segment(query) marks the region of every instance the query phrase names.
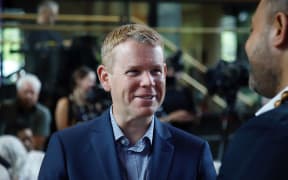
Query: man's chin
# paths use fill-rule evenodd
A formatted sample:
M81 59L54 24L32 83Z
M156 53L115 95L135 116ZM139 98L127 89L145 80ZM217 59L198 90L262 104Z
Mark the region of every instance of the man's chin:
M33 108L35 105L35 103L26 103L25 106L27 109Z
M155 108L150 108L146 107L144 108L140 108L137 110L139 115L139 116L144 117L149 117L153 116L156 111Z

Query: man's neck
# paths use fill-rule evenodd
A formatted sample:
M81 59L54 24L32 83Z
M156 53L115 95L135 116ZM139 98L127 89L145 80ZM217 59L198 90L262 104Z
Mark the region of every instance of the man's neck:
M134 144L145 134L151 123L153 117L137 118L130 118L122 119L124 118L115 114L114 113L115 120L127 138L129 139L130 143Z
M149 127L151 123L151 119L149 122L147 122L144 120L137 120L139 121L134 120L134 121L127 123L125 123L121 126L119 125L125 135L129 140L131 144L135 144L139 139L143 137ZM144 121L140 123L137 123L141 121ZM143 123L144 122L146 123Z

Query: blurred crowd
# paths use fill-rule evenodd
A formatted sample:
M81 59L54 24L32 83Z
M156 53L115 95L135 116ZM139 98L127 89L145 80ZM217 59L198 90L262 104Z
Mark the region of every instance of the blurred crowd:
M19 72L15 85L15 94L12 98L0 100L0 179L27 179L31 180L36 179L50 136L53 132L73 126L80 123L84 123L93 119L98 116L111 105L111 98L103 89L99 83L96 71L99 61L96 54L100 51L96 37L84 36L74 38L68 46L64 43L63 39L59 33L51 30L38 30L27 33L25 37L25 62L24 71ZM166 94L165 99L157 114L161 121L169 123L188 132L193 132L204 119L211 116L203 113L201 103L195 103L195 95L192 88L181 83L181 74L184 68L181 59L182 52L179 51L166 59L168 70L167 75ZM38 17L36 23L39 25L53 25L57 17L59 9L58 4L53 1L44 1L38 8ZM213 118L219 121L220 117L216 115Z

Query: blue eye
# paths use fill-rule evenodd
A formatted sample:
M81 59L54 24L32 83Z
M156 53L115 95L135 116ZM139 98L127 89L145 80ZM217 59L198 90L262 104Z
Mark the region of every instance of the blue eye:
M162 69L153 69L151 72L152 75L161 75L162 73Z
M125 72L126 75L131 76L135 76L139 74L140 72L137 70L129 70Z

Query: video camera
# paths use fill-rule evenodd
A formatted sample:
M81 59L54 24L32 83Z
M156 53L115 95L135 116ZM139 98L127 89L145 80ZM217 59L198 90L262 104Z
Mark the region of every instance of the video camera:
M183 54L181 50L178 50L170 56L166 58L167 65L172 67L175 71L176 72L182 71L184 68L184 64L182 58L182 54Z
M219 60L217 64L213 67L208 69L207 73L205 75L205 80L209 95L218 94L225 99L229 107L230 106L234 106L238 90L242 87L247 86L248 84L249 75L248 64L242 61L228 62L227 62L223 60Z
M94 87L90 89L86 95L85 99L92 104L99 103L104 107L106 108L110 106L111 104L111 99L110 94L105 91L104 89L99 86L94 86Z

